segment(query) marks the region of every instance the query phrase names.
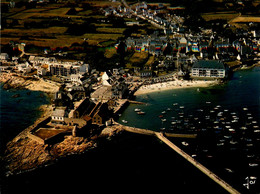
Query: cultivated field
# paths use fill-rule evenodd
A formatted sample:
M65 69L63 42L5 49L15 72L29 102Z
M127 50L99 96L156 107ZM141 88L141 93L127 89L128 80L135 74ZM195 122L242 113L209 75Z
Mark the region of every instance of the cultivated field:
M239 14L235 12L231 11L233 12L217 12L205 13L201 14L202 18L206 21L217 20L224 20L228 21L239 16Z

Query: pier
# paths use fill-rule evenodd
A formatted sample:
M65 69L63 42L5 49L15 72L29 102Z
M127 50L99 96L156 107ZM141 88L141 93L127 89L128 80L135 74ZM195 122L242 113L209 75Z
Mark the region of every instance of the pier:
M123 130L134 133L146 135L153 135L155 136L171 148L189 162L214 181L227 191L230 193L235 194L239 194L240 192L235 189L234 188L219 177L204 166L189 155L177 146L174 144L168 139L164 136L172 137L183 138L196 138L197 134L181 134L167 133L157 132L150 130L137 128L128 126L122 125L114 121L113 123L118 127L122 129Z
M163 134L159 132L155 132L155 134L157 137L171 148L180 155L196 167L202 172L210 178L217 183L227 191L230 193L234 194L238 194L241 192L239 192L223 180L204 166L197 161L182 150L165 137L164 136Z

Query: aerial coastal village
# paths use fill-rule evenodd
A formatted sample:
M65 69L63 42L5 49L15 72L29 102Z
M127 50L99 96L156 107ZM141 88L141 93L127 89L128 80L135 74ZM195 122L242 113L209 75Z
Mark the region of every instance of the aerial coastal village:
M50 97L50 104L41 106L42 116L34 124L26 129L7 144L4 159L8 162L8 175L41 166L62 156L82 153L97 146L96 141L100 136L110 138L125 128L117 122L122 112L129 103L141 103L134 100L136 95L173 89L193 87L198 88L226 83L234 71L238 69L248 69L260 65L260 17L255 15L259 14L260 1L253 1L250 5L253 17L245 14L248 1L211 1L219 7L219 12L211 10L207 13L199 13L195 18L189 7L180 4L118 1L82 1L78 3L46 0L31 0L27 2L5 1L1 2L3 10L1 30L0 77L4 90L9 90L13 88L44 92ZM141 115L146 113L140 111L136 111Z

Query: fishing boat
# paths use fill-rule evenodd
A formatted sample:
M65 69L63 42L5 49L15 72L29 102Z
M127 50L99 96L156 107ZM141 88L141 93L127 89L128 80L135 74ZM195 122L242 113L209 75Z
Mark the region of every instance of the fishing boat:
M138 108L137 108L133 110L136 112L138 112L142 110Z
M159 118L163 118L163 115L159 115Z
M139 115L144 115L146 113L142 111L141 111L136 113Z

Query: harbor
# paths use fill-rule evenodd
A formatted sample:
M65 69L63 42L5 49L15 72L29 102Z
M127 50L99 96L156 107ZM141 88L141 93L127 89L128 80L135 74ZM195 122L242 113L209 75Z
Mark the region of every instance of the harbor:
M227 83L207 88L189 88L177 90L165 91L161 91L157 90L151 93L137 95L136 100L147 103L149 105L142 105L130 104L122 114L118 121L120 124L122 119L128 122L122 124L136 128L140 128L152 130L156 132L161 132L169 138L166 134L179 134L197 134L195 142L191 139L173 139L173 142L191 156L214 172L218 172L217 175L232 185L239 191L255 191L259 185L259 173L257 173L259 168L259 153L258 148L260 144L260 138L259 121L260 117L258 96L259 92L259 82L254 81L259 79L258 75L259 67L255 67L254 69L237 71L233 75L232 79ZM137 109L146 113L143 115L137 115L136 110ZM248 91L254 91L254 95ZM241 92L240 88L244 88Z

